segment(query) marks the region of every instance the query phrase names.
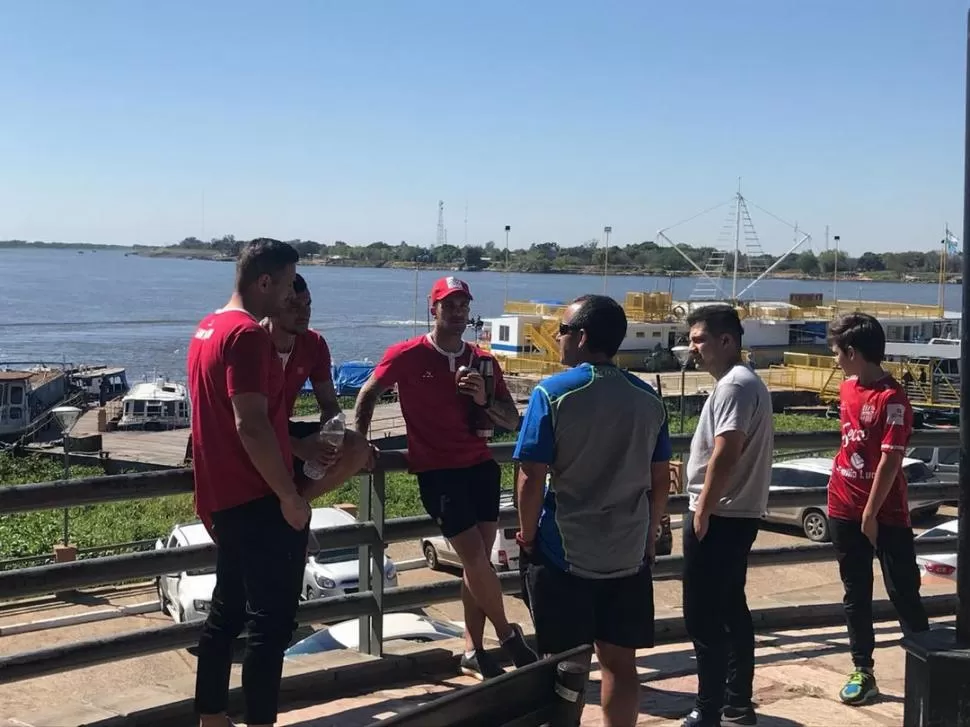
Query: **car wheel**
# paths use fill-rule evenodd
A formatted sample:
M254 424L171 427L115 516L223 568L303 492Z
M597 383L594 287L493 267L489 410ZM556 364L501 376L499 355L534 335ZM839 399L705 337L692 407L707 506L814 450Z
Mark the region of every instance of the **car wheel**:
M802 524L805 535L813 542L829 542L829 526L827 518L820 510L809 510L803 517Z
M439 569L439 562L438 555L434 546L430 542L426 542L423 547L423 551L427 566L430 570L435 571Z
M308 585L306 587L305 596L305 600L308 601L312 600L313 596L312 587Z
M184 613L180 603L174 603L171 611L174 623L179 624L185 621Z

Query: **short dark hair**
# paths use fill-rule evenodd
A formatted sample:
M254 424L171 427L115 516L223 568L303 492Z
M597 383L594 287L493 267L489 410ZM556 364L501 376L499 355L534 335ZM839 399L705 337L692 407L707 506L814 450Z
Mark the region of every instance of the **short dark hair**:
M294 279L293 286L294 292L299 295L308 291L308 286L305 280L301 274L297 273Z
M830 324L828 339L830 345L834 345L843 351L847 351L851 347L861 355L865 361L875 364L881 364L885 356L885 346L886 342L884 329L876 318L864 313L851 313L844 316Z
M733 306L726 304L711 304L697 308L687 316L686 323L690 327L700 324L704 324L708 332L714 336L729 335L735 339L740 348L744 331L737 311Z
M611 358L615 355L627 333L627 318L624 310L617 301L608 296L591 294L582 296L573 301L580 304L569 324L576 329L581 329L586 333L587 346L590 352L603 354Z
M236 285L237 291L241 292L253 284L263 275L269 275L275 279L288 265L295 265L299 260L299 253L294 247L287 243L269 238L257 238L249 242L242 250L236 265Z

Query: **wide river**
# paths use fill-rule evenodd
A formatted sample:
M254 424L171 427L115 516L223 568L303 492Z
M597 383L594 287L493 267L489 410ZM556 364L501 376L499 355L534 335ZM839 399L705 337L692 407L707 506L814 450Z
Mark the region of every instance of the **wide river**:
M186 344L200 317L224 304L233 285L234 267L232 263L128 256L122 251L0 250L0 361L66 361L76 363L108 363L127 367L132 383L151 373L184 380ZM433 280L446 272L404 270L305 266L300 270L309 282L314 301L312 325L326 336L336 361L379 358L386 346L426 329L427 316L424 302ZM593 276L480 273L462 273L474 293L473 314L487 317L501 314L507 284L509 300L567 300L583 293L604 291L604 278ZM839 281L839 299L865 299L935 304L939 289L933 284L857 282ZM620 300L627 291L667 291L672 286L675 298L688 298L696 283L696 279L617 276L608 278L607 292ZM823 292L829 299L833 283L768 279L755 287L758 300L786 300L791 292ZM947 310L960 310L961 287L948 284L945 294Z

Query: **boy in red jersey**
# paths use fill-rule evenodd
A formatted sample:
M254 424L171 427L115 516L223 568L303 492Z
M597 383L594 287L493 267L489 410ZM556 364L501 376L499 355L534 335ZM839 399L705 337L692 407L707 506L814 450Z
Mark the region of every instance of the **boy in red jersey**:
M483 680L504 672L483 648L482 640L486 617L492 623L502 644L518 667L537 659L524 640L520 626L506 620L501 585L491 566L490 555L496 535L502 474L484 438L471 429L472 402L487 413L488 418L509 431L517 430L520 416L503 379L497 361L493 361L495 390L494 403L488 407L484 377L470 365L473 357L488 358L488 354L463 340L472 297L467 283L454 277L436 280L429 298L435 326L430 333L390 346L357 398L356 430L366 436L376 404L383 392L397 385L407 430L409 471L416 473L423 505L453 546L463 566L462 598L466 628L466 652L461 661L462 672Z
M929 629L927 616L920 599L920 579L915 553L902 460L912 431L913 412L902 386L881 367L885 349L885 334L879 322L869 314L853 313L830 325L829 343L847 377L840 387L841 446L835 458L828 488L828 511L829 525L845 590L844 603L854 670L840 692L841 701L850 705L863 705L879 694L873 672L874 635L872 609L872 561L874 552L879 558L887 591L905 630L913 633Z
M310 509L294 483L285 403L283 370L269 334L258 321L279 311L291 295L298 253L289 245L276 240L253 240L242 252L237 263L235 289L226 306L201 320L189 345L187 369L192 408L191 436L197 512L212 534L217 547L216 580L209 613L199 640L195 703L202 727L225 727L230 724L226 714L233 643L245 625L249 625L242 679L247 725L271 726L276 722L283 653L291 637L303 577Z

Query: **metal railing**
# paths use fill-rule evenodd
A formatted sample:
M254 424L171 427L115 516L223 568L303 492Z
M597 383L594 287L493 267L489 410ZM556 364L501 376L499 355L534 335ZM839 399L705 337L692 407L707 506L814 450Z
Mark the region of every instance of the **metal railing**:
M385 543L416 539L438 532L432 520L426 516L384 520L385 472L406 467L403 451L386 451L380 455L380 468L362 479L358 523L314 532L325 548L359 547L359 593L302 603L297 618L302 623L331 623L351 618L360 618L359 650L379 656L382 652L383 614L459 599L461 582L441 582L422 586L384 589L383 548ZM213 544L130 554L0 572L0 599L122 581L211 566L216 556ZM200 622L143 630L0 657L0 683L125 658L190 646L197 640ZM185 470L166 471L0 487L0 514L181 494L192 490L191 471ZM752 565L801 563L832 559L832 545L807 545L798 547L753 550L749 560ZM776 446L783 449L832 449L838 445L838 432L776 434ZM959 434L951 431L918 431L911 437L913 446L955 447ZM793 491L773 493L769 499L773 506L822 505L820 493ZM920 497L954 501L959 495L958 484L920 485ZM680 571L681 557L660 557L654 571L657 575L674 574ZM919 552L930 552L957 545L954 537L919 542ZM504 591L512 593L519 591L517 572L500 575ZM510 443L492 446L497 461L509 462L514 445ZM669 512L682 514L687 508L687 497L671 496ZM952 609L955 601L948 596L933 602L936 609ZM515 525L515 512L502 512L500 526ZM676 445L685 446L689 437L674 437Z

